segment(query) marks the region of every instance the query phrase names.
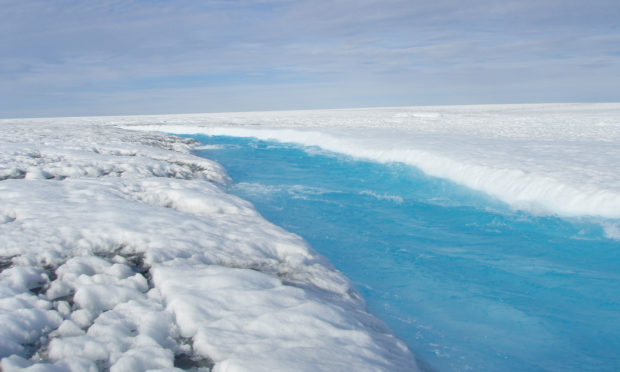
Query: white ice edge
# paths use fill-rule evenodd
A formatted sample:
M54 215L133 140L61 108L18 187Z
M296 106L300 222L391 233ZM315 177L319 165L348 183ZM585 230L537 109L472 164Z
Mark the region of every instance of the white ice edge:
M109 124L108 119L0 120L0 309L0 366L3 371L26 370L174 370L175 357L186 355L185 362L216 371L274 371L417 370L413 356L382 322L370 315L349 281L302 239L264 220L249 203L225 192L221 185L230 182L225 172L217 163L190 155L190 142L166 135L126 131Z
M131 129L151 130L179 134L196 134L247 137L300 144L306 146L317 146L325 150L344 154L358 158L368 159L384 163L399 162L417 167L429 175L448 179L457 183L488 194L518 209L522 209L537 213L550 213L568 217L583 216L594 216L613 219L620 218L620 192L608 189L604 185L580 184L578 179L574 182L555 179L547 175L517 168L499 168L478 164L470 159L459 160L447 155L443 155L441 148L431 151L402 146L393 146L399 141L386 135L381 141L374 137L363 137L353 131L345 135L335 135L326 130L321 131L277 128L215 127L176 125L149 125L145 126L132 126Z

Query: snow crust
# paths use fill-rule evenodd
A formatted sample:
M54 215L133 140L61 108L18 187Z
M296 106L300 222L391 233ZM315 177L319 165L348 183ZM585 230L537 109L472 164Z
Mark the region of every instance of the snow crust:
M620 218L620 175L616 165L620 163L620 104L562 104L420 107L343 110L304 111L198 115L150 118L153 125L133 126L134 129L154 130L175 133L240 136L297 143L382 162L401 162L416 166L430 175L445 178L491 195L517 208L537 213L550 213L565 216L593 216L615 219ZM119 118L119 122L130 127L137 119Z
M249 203L225 192L225 186L231 181L217 163L190 155L193 141L160 134L130 131L114 126L126 121L150 122L135 118L83 118L0 120L0 340L1 370L95 371L100 370L125 371L190 369L221 371L327 370L331 371L368 370L417 370L415 359L403 343L394 337L384 324L365 312L365 304L344 276L300 238L264 220Z

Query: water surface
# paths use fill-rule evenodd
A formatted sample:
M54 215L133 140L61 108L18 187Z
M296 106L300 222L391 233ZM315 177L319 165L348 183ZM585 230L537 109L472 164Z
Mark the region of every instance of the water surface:
M312 148L245 138L192 136L207 145L196 154L221 162L234 181L231 192L252 202L265 218L303 237L351 280L367 301L369 311L386 322L420 359L426 368L442 371L551 371L616 370L620 369L620 242L606 238L599 224L582 220L566 220L551 216L535 216L515 211L484 195L443 180L429 177L409 166L362 161Z

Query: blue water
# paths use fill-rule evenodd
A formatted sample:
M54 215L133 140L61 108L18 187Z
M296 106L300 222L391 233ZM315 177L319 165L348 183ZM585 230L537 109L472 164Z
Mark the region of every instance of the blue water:
M303 237L350 279L366 299L369 311L385 321L416 355L425 369L443 371L607 371L620 370L620 242L605 238L601 226L592 222L531 215L513 211L501 203L447 181L429 177L409 166L361 161L317 149L244 138L192 136L211 147L196 154L221 162L235 182L230 191L252 202L267 219Z

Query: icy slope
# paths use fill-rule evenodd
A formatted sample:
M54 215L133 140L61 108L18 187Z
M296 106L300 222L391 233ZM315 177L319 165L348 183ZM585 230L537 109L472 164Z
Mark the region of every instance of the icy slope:
M152 117L139 119L154 124L140 129L179 133L197 133L218 135L247 136L304 144L363 158L385 162L398 161L416 166L431 175L450 179L471 188L485 192L516 207L539 213L554 213L566 216L596 216L615 219L620 218L620 173L616 170L620 161L620 104L546 104L542 105L514 105L423 107L339 110L242 113ZM117 118L118 123L129 125L138 122L136 118Z
M381 322L364 312L364 304L342 275L298 237L267 222L246 202L227 193L220 187L229 181L225 173L216 163L189 155L190 141L167 136L128 131L108 125L118 120L107 118L76 118L68 119L0 120L0 329L1 370L86 370L109 369L113 371L184 368L204 368L216 371L331 370L416 370L412 354Z

